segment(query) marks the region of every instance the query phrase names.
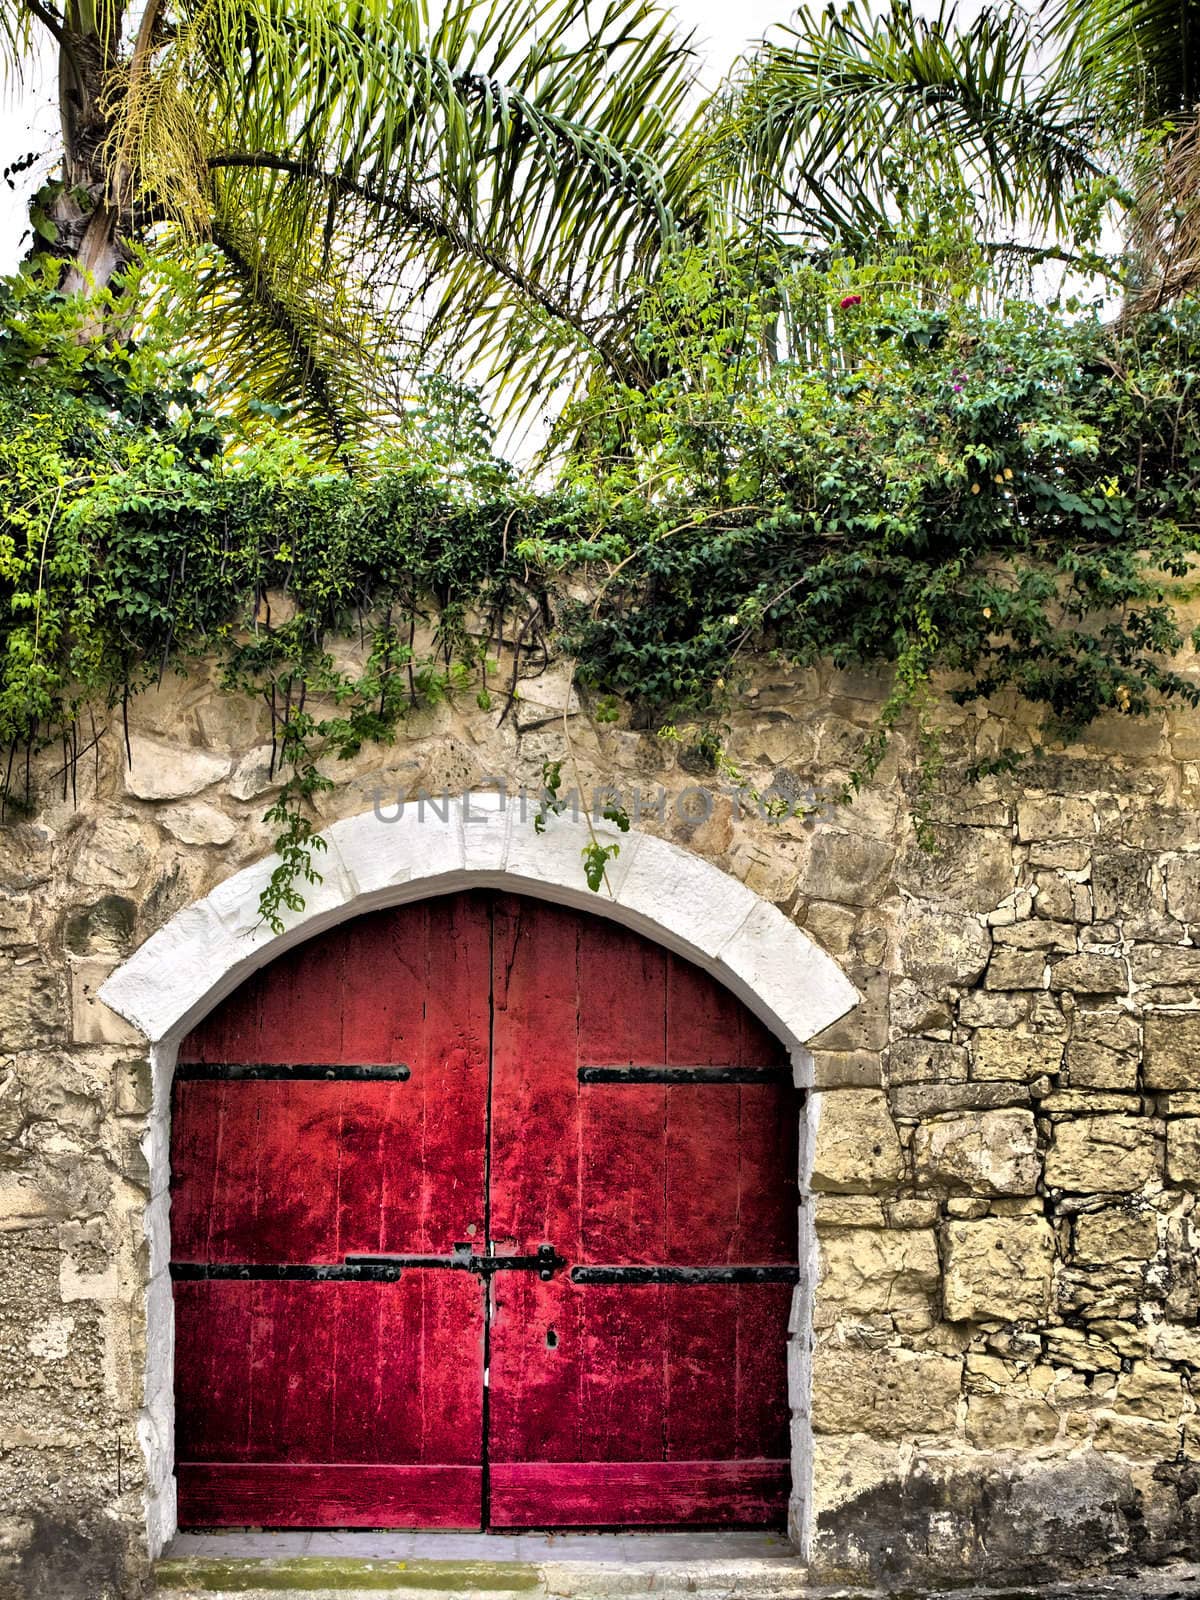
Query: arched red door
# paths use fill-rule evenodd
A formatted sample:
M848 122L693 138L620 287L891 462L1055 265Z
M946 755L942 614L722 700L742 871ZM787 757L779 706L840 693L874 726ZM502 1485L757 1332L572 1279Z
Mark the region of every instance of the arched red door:
M767 1525L783 1519L789 1480L785 1352L789 1303L797 1272L797 1103L778 1045L730 994L690 964L599 917L491 891L472 891L364 917L309 942L263 970L214 1011L181 1047L174 1092L172 1222L176 1330L177 1468L181 1525L482 1527Z

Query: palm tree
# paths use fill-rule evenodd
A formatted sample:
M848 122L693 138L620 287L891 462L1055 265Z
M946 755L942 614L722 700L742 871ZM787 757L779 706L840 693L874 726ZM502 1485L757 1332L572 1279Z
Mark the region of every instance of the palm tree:
M368 411L379 382L378 352L404 332L418 361L441 348L500 377L527 407L566 375L627 371L634 355L623 335L621 284L648 271L673 241L702 226L708 200L693 168L673 157L693 92L694 54L651 0L452 0L434 22L420 0L148 0L139 17L131 0L2 0L0 52L18 75L42 31L53 39L59 62L62 161L32 213L41 249L63 259L66 289L114 285L148 239L162 258L186 261L209 354L262 399L304 404L341 439Z
M929 222L923 212L941 196L967 213L974 238L1000 268L1053 255L1091 267L1099 213L1114 203L1126 230L1139 304L1150 279L1156 296L1181 292L1200 281L1200 149L1194 119L1200 92L1200 15L1192 0L1049 0L1038 13L1027 13L1019 5L990 6L963 24L950 0L929 20L915 15L908 0L874 11L859 0L847 0L818 12L803 12L752 56L736 87L728 116L733 148L730 187L743 214L803 248L837 246L856 253L895 248Z

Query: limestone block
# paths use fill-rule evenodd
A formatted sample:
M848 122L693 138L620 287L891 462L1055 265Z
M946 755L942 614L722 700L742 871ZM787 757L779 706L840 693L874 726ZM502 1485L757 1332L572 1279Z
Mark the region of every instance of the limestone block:
M256 746L245 754L238 762L225 788L230 795L239 800L246 801L253 799L267 792L282 782L278 767L277 753L269 743ZM275 762L273 771L273 754Z
M835 1051L813 1050L813 1085L817 1088L840 1088L877 1086L881 1081L880 1053L871 1051Z
M1074 953L1077 948L1077 938L1074 924L1039 919L1018 923L1012 926L995 928L993 934L996 945L1001 947L1026 950L1043 950Z
M1034 909L1038 917L1061 921L1075 921L1074 891L1078 886L1059 872L1038 872L1036 879L1037 894Z
M1023 842L1057 839L1079 839L1091 837L1095 832L1095 820L1092 803L1086 799L1048 796L1040 799L1025 799L1019 803L1017 813L1018 837Z
M902 1120L921 1120L952 1112L971 1110L980 1111L1012 1106L1030 1104L1030 1091L1026 1085L1008 1081L958 1083L929 1083L898 1086L892 1089L889 1096L894 1114Z
M1046 961L1041 951L1023 951L1008 949L997 949L988 964L984 983L988 989L1038 989L1044 987Z
M1183 1117L1169 1120L1167 1124L1167 1177L1169 1182L1187 1188L1200 1188L1200 1117Z
M1130 954L1130 970L1135 984L1140 988L1167 987L1200 990L1200 947L1150 943L1135 945Z
M1129 1091L1135 1089L1137 1084L1137 1057L1110 1049L1102 1044L1084 1039L1073 1039L1066 1048L1067 1077L1071 1087Z
M975 990L963 995L959 1005L959 1020L965 1027L1011 1029L1026 1021L1029 1015L1032 997L1026 993L1009 993L985 990Z
M1185 1400L1180 1373L1169 1368L1143 1361L1135 1361L1130 1371L1118 1377L1116 1392L1116 1409L1122 1412L1158 1421L1177 1422L1182 1414Z
M1061 1069L1063 1046L1061 1041L1043 1036L1018 1033L1009 1028L979 1028L971 1041L972 1076L977 1079L1009 1079L1025 1082L1043 1076L1055 1074Z
M136 798L153 801L186 797L197 793L228 776L232 767L232 760L197 747L183 746L141 736L133 736L130 741L130 761L122 764L122 782L125 793Z
M891 1312L896 1315L931 1317L931 1301L939 1289L940 1265L935 1234L931 1231L911 1230L889 1232L872 1229L842 1229L820 1237L820 1268L814 1306L814 1325L827 1328L840 1318Z
M962 1358L892 1347L873 1349L830 1342L819 1346L813 1354L812 1393L812 1426L819 1434L862 1434L894 1440L918 1435L945 1435L953 1433L962 1377Z
M1145 1017L1144 1081L1147 1088L1159 1090L1183 1090L1200 1089L1200 1012L1184 1013L1152 1013Z
M1046 1183L1050 1187L1077 1193L1131 1193L1162 1177L1162 1128L1150 1118L1118 1114L1106 1114L1069 1119L1055 1123L1052 1144L1046 1159Z
M889 996L889 1017L891 1033L894 1038L923 1034L948 1036L953 1021L950 1009L944 999L932 995L910 980L900 979L892 983Z
M1158 1247L1158 1226L1156 1213L1151 1210L1129 1210L1119 1207L1107 1207L1099 1211L1080 1214L1075 1221L1075 1260L1082 1265L1112 1265L1147 1261L1156 1254Z
M883 1203L878 1197L858 1194L824 1194L813 1194L810 1203L815 1224L819 1233L829 1229L853 1227L882 1229L886 1224Z
M918 1125L914 1138L915 1173L918 1184L958 1189L977 1194L1034 1194L1040 1173L1034 1116L1028 1109L1003 1109L972 1115L946 1117Z
M939 909L911 909L902 930L900 944L901 967L906 974L932 990L951 984L964 986L973 983L984 970L991 947L990 934L976 918Z
M1075 993L1100 994L1122 994L1127 991L1128 983L1124 963L1116 957L1091 952L1064 958L1051 966L1050 986L1053 991L1069 990Z
M944 1312L949 1321L998 1321L1042 1320L1049 1312L1055 1247L1054 1232L1043 1217L988 1218L947 1224L944 1290Z
M1044 1446L1056 1439L1060 1424L1059 1412L1042 1396L1025 1389L1015 1391L973 1394L969 1397L965 1429L969 1442L980 1449L1009 1450Z
M136 885L152 860L151 836L148 831L135 822L111 816L101 816L84 836L82 845L71 866L71 875L77 882L91 887L130 889Z
M971 912L987 913L1012 889L1014 874L1012 843L1009 831L969 826L939 825L935 831L935 849L931 852L914 845L903 856L896 875L900 889L919 898Z
M814 1095L819 1110L811 1179L812 1190L834 1193L870 1193L893 1188L903 1175L903 1158L898 1135L883 1091L876 1089L843 1089Z
M1159 1362L1180 1364L1200 1369L1200 1328L1193 1326L1183 1326L1165 1322L1152 1330L1150 1342L1151 1353Z
M1167 909L1169 914L1185 923L1200 923L1200 853L1171 857L1165 864L1164 873Z
M800 869L798 889L803 896L850 905L866 906L876 904L886 888L895 858L895 849L890 845L852 833L826 828L813 837L810 851Z
M114 969L116 962L110 958L87 957L70 959L72 1022L72 1037L76 1043L101 1044L122 1044L139 1042L142 1036L127 1022L98 998L98 991Z
M909 1084L965 1082L967 1077L967 1053L961 1045L919 1038L896 1040L887 1052L886 1076L888 1084L894 1086Z
M1156 1421L1101 1412L1096 1414L1093 1441L1096 1451L1140 1459L1173 1460L1178 1453L1180 1445L1180 1427Z
M1065 1366L1084 1373L1119 1372L1123 1361L1118 1351L1098 1336L1073 1327L1058 1327L1047 1330L1045 1337L1045 1351L1047 1360L1057 1366Z
M194 801L162 808L155 818L174 838L186 844L220 846L230 842L237 830L236 823L216 807L203 802Z

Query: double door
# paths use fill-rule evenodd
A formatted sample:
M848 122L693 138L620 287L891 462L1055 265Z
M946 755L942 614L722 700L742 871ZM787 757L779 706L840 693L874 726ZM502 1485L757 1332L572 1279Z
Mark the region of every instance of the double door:
M181 1047L174 1091L172 1225L176 1334L177 1470L181 1526L472 1528L767 1525L783 1520L789 1483L785 1348L796 1255L797 1104L776 1043L729 993L688 963L601 918L513 896L474 890L364 917L282 956L223 1003Z

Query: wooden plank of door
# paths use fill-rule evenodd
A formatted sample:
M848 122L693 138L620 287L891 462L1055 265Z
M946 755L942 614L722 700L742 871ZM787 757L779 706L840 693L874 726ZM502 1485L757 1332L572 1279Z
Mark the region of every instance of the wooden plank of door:
M761 1526L776 1522L787 1498L791 1462L786 1459L761 1461L522 1462L491 1465L491 1521L495 1527L690 1526Z

